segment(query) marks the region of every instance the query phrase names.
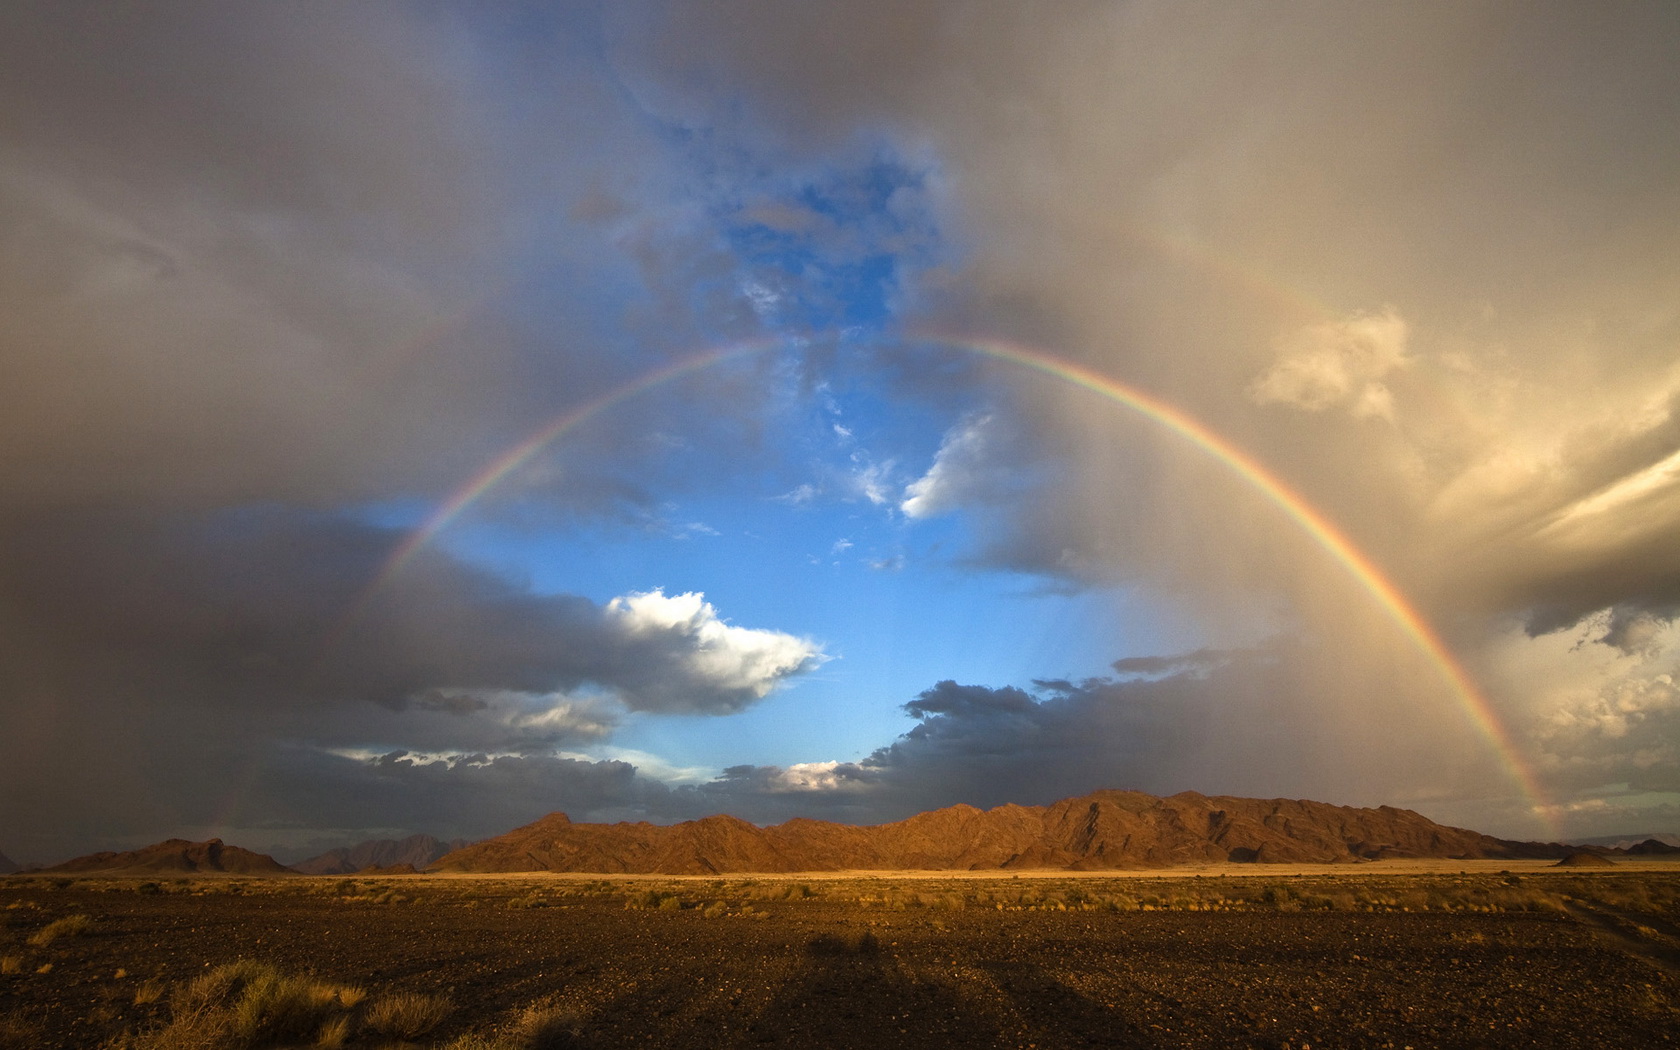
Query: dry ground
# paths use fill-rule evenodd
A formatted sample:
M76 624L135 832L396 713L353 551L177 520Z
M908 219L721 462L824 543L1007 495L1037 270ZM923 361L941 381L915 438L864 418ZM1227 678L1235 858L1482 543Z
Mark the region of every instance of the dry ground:
M1037 1047L1656 1046L1680 1043L1680 867L1659 864L1580 872L1453 862L1424 869L1377 864L1330 871L1214 870L1141 875L925 875L715 878L464 877L139 880L0 878L0 1048L298 1045L549 1048L554 1047ZM192 981L238 960L256 960L325 989L308 1034L277 1037L261 1018L232 1035L191 1043L183 1023ZM423 997L438 1013L400 1038L378 1020ZM535 1005L549 1024L520 1028Z

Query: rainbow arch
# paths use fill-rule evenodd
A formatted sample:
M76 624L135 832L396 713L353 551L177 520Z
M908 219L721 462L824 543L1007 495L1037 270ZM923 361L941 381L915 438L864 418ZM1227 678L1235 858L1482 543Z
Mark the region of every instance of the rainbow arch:
M1456 696L1471 723L1493 747L1507 771L1538 815L1551 811L1533 771L1488 700L1427 619L1411 603L1397 585L1326 516L1257 459L1185 411L1156 396L1080 364L1018 342L945 333L920 332L915 337L924 343L969 352L1064 382L1131 409L1185 439L1227 467L1289 517L1354 578L1426 656ZM603 411L654 388L727 362L790 345L785 338L765 338L697 352L647 373L567 410L497 456L443 502L393 551L341 621L341 630L360 615L372 598L420 551L475 501L544 448Z

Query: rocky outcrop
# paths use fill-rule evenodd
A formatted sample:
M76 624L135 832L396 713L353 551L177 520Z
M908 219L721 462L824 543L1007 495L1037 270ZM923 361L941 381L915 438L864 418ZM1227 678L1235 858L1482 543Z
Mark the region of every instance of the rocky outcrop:
M1354 808L1300 800L1211 797L1189 792L1163 798L1131 791L1103 791L1043 807L1008 805L985 811L964 805L923 813L899 822L863 827L802 819L764 828L724 815L664 827L647 823L581 824L558 812L501 836L450 853L433 864L433 870L460 872L566 871L571 872L689 874L846 870L999 870L1033 868L1090 870L1167 867L1208 862L1343 863L1396 857L1501 858L1562 856L1566 848L1545 844L1512 842L1436 823L1410 810Z

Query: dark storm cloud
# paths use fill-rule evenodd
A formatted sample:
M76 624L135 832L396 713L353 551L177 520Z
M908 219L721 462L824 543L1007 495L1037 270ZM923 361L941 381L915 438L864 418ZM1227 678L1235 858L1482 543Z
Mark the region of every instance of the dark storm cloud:
M861 761L731 768L715 781L674 791L667 811L688 813L706 810L705 802L730 803L729 812L762 821L802 815L877 822L959 803L988 807L1007 803L1040 804L1102 788L1124 787L1166 794L1187 789L1244 795L1328 798L1344 803L1367 804L1398 799L1441 806L1487 771L1485 749L1460 750L1447 712L1426 711L1379 684L1344 677L1343 704L1364 709L1365 726L1309 725L1304 718L1318 702L1301 688L1336 670L1335 655L1279 641L1251 648L1119 661L1124 677L1038 683L1038 692L940 681L903 706L919 724ZM1436 791L1419 791L1413 781L1420 766L1437 776ZM1420 717L1438 726L1434 733L1398 733L1401 726Z
M610 689L629 709L714 713L735 711L761 697L778 679L807 670L818 657L814 647L789 636L722 625L709 607L690 598L683 617L648 621L614 605L603 607L576 595L538 595L438 552L427 552L367 596L400 534L334 518L272 509L232 513L208 519L56 514L5 530L6 611L15 622L67 653L101 652L216 682L221 704L364 701L465 715L491 706L482 694L439 690L565 692L587 683ZM724 659L743 646L772 646L772 660L733 662ZM672 604L658 596L632 596L660 604Z
M1679 232L1667 189L1680 174L1680 86L1672 10L1629 4L1590 14L1568 5L1459 5L1450 10L1305 2L1243 13L1215 3L1074 3L1030 14L1015 4L860 1L816 6L720 0L708 4L630 3L613 8L617 63L646 108L671 122L819 151L861 128L887 128L929 146L945 229L966 251L960 266L936 272L908 303L973 327L1033 338L1187 409L1287 476L1444 621L1467 601L1553 629L1622 602L1655 609L1677 596L1672 535L1680 514L1671 478L1657 497L1614 508L1565 546L1522 539L1575 502L1676 452L1672 259ZM1028 399L1029 435L1067 468L1009 507L968 500L988 520L978 551L990 564L1082 581L1142 580L1216 608L1235 586L1286 593L1323 561L1232 483L1183 462L1192 452L1143 428L1114 425L1112 407L1072 404L1063 390ZM939 489L956 495L972 474L950 462Z
M514 48L496 14L433 6L393 8L169 2L141 7L21 2L0 12L0 230L0 295L8 304L0 401L0 509L93 503L208 508L274 500L322 508L376 499L439 498L548 419L701 345L757 330L724 324L696 289L704 270L716 294L747 310L732 282L736 257L713 244L706 211L692 214L671 148L626 104L608 72L567 29L568 10ZM654 427L638 404L618 431L574 435L590 452L567 461L565 487L533 477L541 501L589 511L653 506L652 485L694 475L704 456L660 476L640 439ZM582 207L607 185L619 200L617 213ZM729 412L711 411L712 440L734 438ZM745 388L706 403L752 410Z
M790 5L761 0L620 5L619 65L642 104L665 120L821 149L864 128L894 130L936 159L942 226L965 253L905 296L912 314L1039 344L1165 399L1246 450L1334 524L1444 637L1545 780L1573 792L1587 775L1654 782L1674 766L1652 714L1596 739L1593 762L1575 768L1549 727L1660 696L1676 671L1672 612L1680 598L1680 445L1674 364L1680 305L1673 274L1680 230L1671 187L1680 182L1680 27L1673 7L1467 4L1444 8L1300 2L1246 10L1197 2L1071 3L1054 8L938 2ZM923 485L976 525L966 561L1077 585L1124 584L1186 610L1216 638L1253 638L1256 622L1337 653L1338 666L1293 681L1295 730L1306 740L1327 725L1426 755L1424 720L1372 723L1347 686L1419 694L1439 689L1438 673L1384 674L1402 627L1371 618L1374 598L1290 517L1183 441L1100 400L1020 383L1016 447L926 464ZM986 499L999 463L1056 462L1009 502ZM1567 631L1591 643L1566 660L1551 641ZM1350 767L1346 784L1373 783Z
M318 749L365 748L371 741L432 751L526 753L597 741L610 733L622 708L709 715L737 711L821 660L819 650L799 638L722 624L707 605L652 624L578 596L535 594L434 551L415 558L370 599L363 595L401 535L331 517L272 508L201 517L56 512L7 521L0 535L0 684L13 699L0 711L5 806L22 841L88 817L88 801L102 793L123 797L105 812L144 811L153 826L178 826L258 766L271 770Z

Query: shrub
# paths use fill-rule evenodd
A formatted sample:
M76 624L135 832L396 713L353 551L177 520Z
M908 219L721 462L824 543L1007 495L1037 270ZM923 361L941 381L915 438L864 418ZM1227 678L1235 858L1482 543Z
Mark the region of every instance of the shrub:
M650 909L677 910L683 906L677 894L670 891L648 889L626 898L626 909Z

